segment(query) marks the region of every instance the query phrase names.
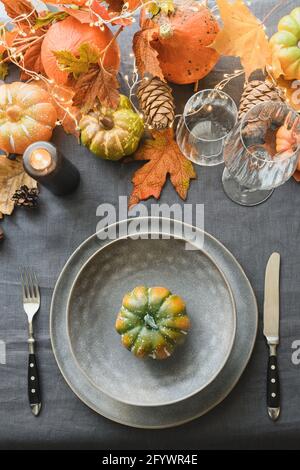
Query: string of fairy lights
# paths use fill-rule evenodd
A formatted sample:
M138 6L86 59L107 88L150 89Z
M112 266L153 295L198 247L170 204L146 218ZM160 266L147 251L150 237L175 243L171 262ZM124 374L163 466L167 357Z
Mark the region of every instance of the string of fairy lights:
M25 67L25 53L27 49L43 39L45 35L40 35L32 36L36 31L30 20L36 13L35 7L29 13L25 13L18 16L13 19L9 19L5 23L1 25L2 35L2 40L0 40L0 45L4 47L7 54L7 57L1 62L9 62L17 66L26 76L30 77L28 81L29 82L34 80L43 82L47 89L53 89L51 94L57 106L65 113L62 118L55 123L60 126L67 116L73 120L77 129L78 125L76 116L71 112L72 102L72 98L68 99L59 95L58 90L55 93L55 81L46 77L43 75ZM14 26L17 30L17 34L11 47L5 40L5 32L8 26ZM27 34L19 23L27 23L28 28L28 32ZM21 38L18 39L19 35Z
M28 82L33 81L42 81L51 94L56 104L64 113L61 119L56 122L56 125L62 125L67 116L73 120L77 130L79 130L78 120L76 116L72 111L72 99L73 95L70 90L69 99L65 96L68 91L67 87L56 85L54 80L47 77L42 74L26 68L24 55L27 49L43 39L46 33L40 35L32 36L37 32L30 21L36 13L35 7L30 12L21 14L13 19L9 19L0 26L0 46L4 46L7 57L1 60L0 63L9 62L17 66L25 75L29 77ZM148 5L158 4L157 0L153 0L142 3L134 11L129 11L129 3L125 2L119 15L112 15L110 19L103 18L92 8L93 4L93 0L88 0L85 5L90 14L91 20L90 27L98 27L103 31L106 25L113 24L122 20L128 20L133 24L136 20L132 15ZM6 31L8 26L16 28L16 37L11 46L6 40ZM137 74L137 69L135 63L132 74L135 78ZM28 33L22 28L21 24L27 23ZM113 41L123 28L122 25L114 36ZM63 91L64 96L60 96ZM110 42L107 47L111 46ZM131 102L133 97L130 96Z
M31 11L21 14L14 19L10 19L1 25L0 30L0 46L4 47L7 55L0 63L6 62L10 62L17 66L25 75L29 77L28 81L41 81L51 94L57 106L62 110L63 114L56 124L61 126L67 117L73 120L76 128L79 130L78 121L76 116L72 111L72 103L73 94L71 90L56 84L54 80L49 78L42 74L26 68L25 63L25 53L28 48L43 40L46 33L41 27L42 34L37 34L37 30L34 26L34 18L37 13L34 7ZM125 2L119 14L112 14L110 18L104 18L94 10L93 6L95 0L87 0L85 4L85 11L89 12L91 20L90 26L99 28L103 31L107 25L118 23L120 26L112 40L102 53L106 54L106 50L116 38L124 28L125 22L134 23L136 20L133 15L135 15L143 8L152 5L162 6L162 0L156 0L142 1L133 12L129 8L129 3ZM132 63L132 71L124 76L129 92L129 98L134 109L141 115L134 102L135 92L137 87L141 81L139 75L134 54L130 51L129 58ZM244 74L244 69L237 69L232 73L224 73L222 80L214 87L220 90L224 88L232 81ZM6 40L6 32L8 26L16 29L16 35L11 46ZM267 15L261 23L266 31L265 21L285 2L281 0ZM220 19L216 5L211 8L217 19ZM28 32L24 31L23 24L27 24ZM250 7L253 1L249 0L245 3ZM271 66L268 70L270 75L273 75ZM205 0L201 3L207 4L207 0ZM144 79L148 79L147 75Z

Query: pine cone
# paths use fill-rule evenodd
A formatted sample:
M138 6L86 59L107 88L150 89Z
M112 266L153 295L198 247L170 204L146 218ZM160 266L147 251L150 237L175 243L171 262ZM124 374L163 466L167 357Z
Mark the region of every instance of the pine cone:
M34 208L37 206L38 202L38 192L39 194L38 188L29 188L25 185L22 185L15 193L12 198L12 199L15 203L16 206L21 206L30 208Z
M171 88L165 83L158 78L155 77L150 79L143 79L137 91L137 96L139 101L140 107L144 114L146 123L155 129L160 130L171 126L174 120L174 102Z
M244 91L240 102L239 119L242 119L247 112L254 106L262 102L267 101L285 101L282 94L271 81L267 79L266 81L254 80L245 85Z

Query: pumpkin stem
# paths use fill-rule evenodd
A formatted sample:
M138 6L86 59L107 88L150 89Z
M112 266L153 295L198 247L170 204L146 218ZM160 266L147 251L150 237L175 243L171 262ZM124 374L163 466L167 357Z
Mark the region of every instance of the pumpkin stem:
M164 22L164 23L160 25L159 32L161 38L165 39L169 38L173 35L173 31L172 26L170 22Z
M100 123L104 126L105 129L110 130L114 127L114 121L110 117L104 116L99 119Z
M151 315L147 314L144 317L144 321L146 325L153 329L157 330L158 328L158 327L154 319Z

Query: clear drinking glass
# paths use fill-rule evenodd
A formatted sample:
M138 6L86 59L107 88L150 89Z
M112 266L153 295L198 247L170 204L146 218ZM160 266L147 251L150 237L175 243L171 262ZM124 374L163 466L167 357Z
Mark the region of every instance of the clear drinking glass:
M208 89L199 92L192 96L188 101L185 106L183 114L178 124L176 134L177 142L183 154L190 160L199 165L206 166L212 166L220 164L224 162L223 155L224 142L232 130L237 120L237 108L235 103L232 98L222 91L215 89Z
M267 101L254 106L235 127L226 142L224 152L225 168L222 179L224 191L230 199L241 205L248 206L254 206L263 202L270 197L275 188L285 183L294 174L300 154L300 120L298 114L284 103ZM284 125L284 134L292 137L291 145L286 145L281 152L276 153L275 140L278 130Z

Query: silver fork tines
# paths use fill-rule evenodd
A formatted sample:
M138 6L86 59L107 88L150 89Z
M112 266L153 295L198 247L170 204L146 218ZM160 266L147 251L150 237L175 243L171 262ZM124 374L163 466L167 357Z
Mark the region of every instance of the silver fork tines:
M32 269L28 268L20 268L20 272L22 288L23 299L24 309L28 317L28 321L31 322L35 314L38 310L40 305L40 297L39 288L36 275Z

